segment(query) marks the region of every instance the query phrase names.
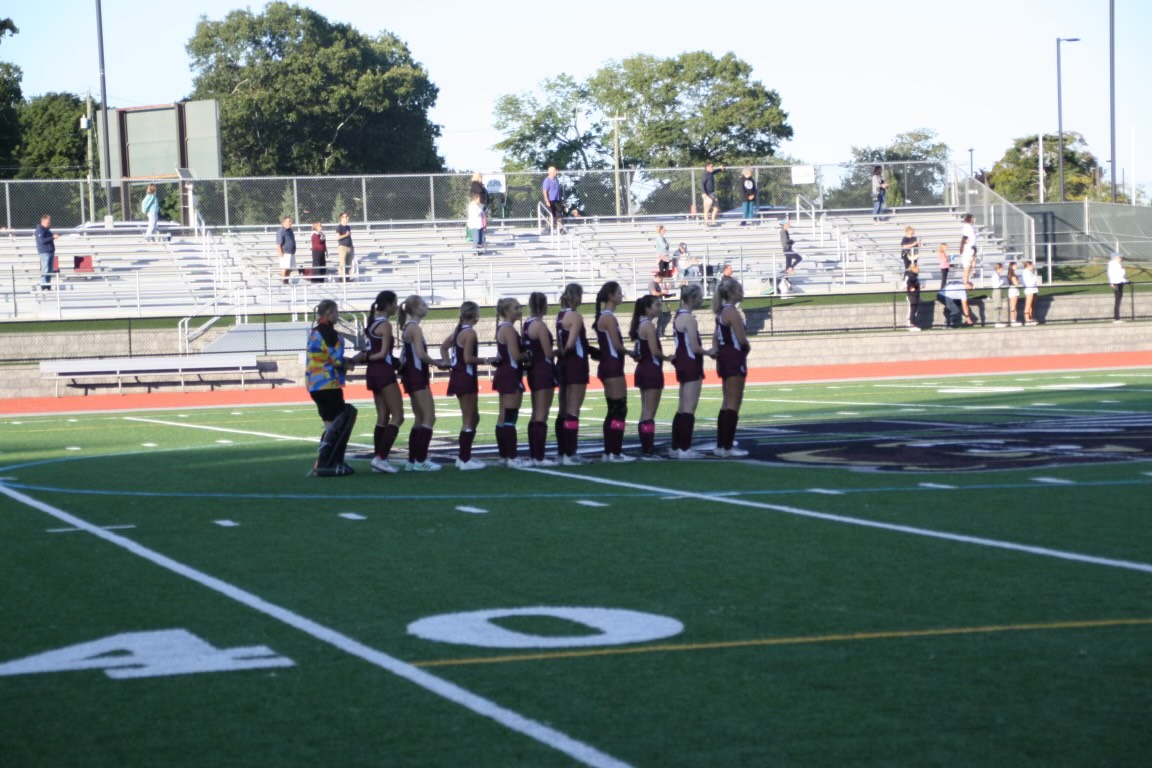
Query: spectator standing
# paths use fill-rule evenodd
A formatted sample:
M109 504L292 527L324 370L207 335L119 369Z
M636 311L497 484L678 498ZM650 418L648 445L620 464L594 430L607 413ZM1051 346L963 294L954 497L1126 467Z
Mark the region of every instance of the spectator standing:
M884 179L882 166L876 165L873 170L871 178L871 196L873 203L873 210L874 222L878 222L882 220L882 215L884 211L887 185Z
M41 265L41 290L52 290L52 275L59 272L58 265L55 261L55 241L60 236L51 231L51 214L42 214L40 222L35 229L34 236Z
M993 305L993 320L995 328L1001 328L1005 327L1004 316L1003 289L1008 285L1007 277L1004 272L1004 267L1001 262L997 262L994 266L992 299Z
M788 219L784 219L781 223L780 238L783 251L785 258L785 274L792 274L796 265L803 259L794 249L794 242L790 232L790 223Z
M972 289L971 274L977 255L977 236L974 226L974 216L970 213L965 213L962 218L962 230L960 244L960 257L963 270L963 281L966 289Z
M473 196L479 196L481 206L486 211L489 203L488 192L481 174L478 172L473 174L470 186L470 198Z
M758 209L757 200L758 200L756 183L753 177L753 170L749 167L745 167L739 183L743 202L743 219L740 226L747 226L754 225Z
M1022 325L1018 320L1018 313L1017 309L1020 290L1022 284L1019 276L1017 275L1014 262L1010 262L1007 268L1006 281L1008 286L1007 297L1008 295L1009 323L1009 327L1018 327Z
M292 218L287 216L282 219L282 227L277 231L276 238L277 250L282 278L282 284L288 284L291 271L296 269L295 255L296 249L295 235L292 226Z
M706 162L702 180L701 197L702 195L704 226L715 226L719 210L715 188L715 173L725 170L724 166L716 166L711 162Z
M938 247L937 254L938 260L938 264L941 274L941 278L939 290L943 290L946 285L951 266L951 258L948 252L946 243L941 243Z
M312 267L311 282L318 283L325 281L327 252L326 237L321 222L315 222L312 226L311 245L311 257Z
M1111 256L1106 273L1114 295L1114 322L1122 322L1120 314L1125 283L1129 282L1126 276L1122 254L1114 252Z
M562 234L566 231L563 224L565 207L562 200L562 192L560 183L557 177L558 171L554 165L550 165L547 170L547 175L542 184L542 196L546 207L552 215L553 223L553 230Z
M663 225L659 225L656 230L656 236L654 244L658 259L657 268L658 272L663 276L670 272L670 264L671 260L669 243L666 237L666 230Z
M349 216L348 212L342 212L339 217L339 221L336 231L338 238L338 253L341 282L348 282L351 278L351 269L354 262L355 254L352 237L352 229L349 223Z
M477 254L483 253L485 249L486 235L486 216L480 195L473 193L469 202L467 212L467 225L472 239L475 245Z
M906 271L911 263L918 260L918 249L921 244L920 240L915 234L914 228L910 226L905 226L904 235L901 241L901 257Z
M1035 317L1035 299L1039 289L1040 280L1031 261L1024 261L1022 265L1021 278L1024 288L1025 303L1024 312L1024 319L1025 325L1037 325L1038 322Z
M920 295L921 287L919 279L919 266L914 260L908 266L904 274L904 283L908 306L908 330L912 332L918 332L922 329L916 323L920 305Z
M145 240L152 240L155 236L157 228L160 209L156 184L148 184L146 195L141 204L141 208L143 212L147 217L148 223L145 233Z

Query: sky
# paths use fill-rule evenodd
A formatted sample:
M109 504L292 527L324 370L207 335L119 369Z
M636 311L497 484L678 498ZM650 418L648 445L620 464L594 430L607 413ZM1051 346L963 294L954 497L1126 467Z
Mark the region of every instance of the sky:
M371 36L386 30L403 40L440 90L431 119L443 127L438 149L450 169L497 171L501 156L490 147L503 137L492 128L494 103L503 94L537 91L543 81L565 73L582 80L610 61L641 54L670 58L686 51L706 50L719 57L730 51L751 65L753 78L779 93L795 137L781 146L781 152L809 163L837 163L849 160L851 147L883 146L905 131L928 127L950 148L959 166L990 169L1018 137L1057 130L1056 38L1081 38L1062 45L1063 129L1080 133L1105 168L1110 155L1109 0L968 0L962 4L932 0L890 0L882 4L843 0L713 6L698 1L670 0L658 4L597 0L566 4L504 0L496 4L441 0L425 3L360 3L343 0L311 0L299 3ZM185 98L193 87L186 46L201 15L217 21L239 7L259 12L264 3L243 4L237 0L199 0L194 3L102 0L108 102L113 108L168 103ZM53 0L26 5L6 3L0 15L10 16L21 32L0 42L0 58L22 67L25 98L57 90L100 97L95 4L92 0ZM1114 0L1117 179L1135 180L1152 194L1152 100L1146 78L1152 73L1152 1Z

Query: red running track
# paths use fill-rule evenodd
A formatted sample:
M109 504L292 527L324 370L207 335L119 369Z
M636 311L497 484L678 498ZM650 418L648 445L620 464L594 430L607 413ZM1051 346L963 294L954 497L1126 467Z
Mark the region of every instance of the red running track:
M840 380L895 379L930 376L1066 371L1152 367L1152 351L1127 352L890 362L862 363L838 365L768 367L749 370L748 383L791 383ZM287 404L312 404L309 395L302 386L242 390L236 389L196 392L163 391L139 394L106 394L77 396L0 399L0 416L52 413L76 413L110 411ZM354 383L345 391L350 400L370 399L362 383ZM432 385L433 395L446 396L447 378ZM676 388L674 373L667 372L666 386ZM705 382L714 384L718 381L713 371L707 371ZM588 389L599 388L594 377Z

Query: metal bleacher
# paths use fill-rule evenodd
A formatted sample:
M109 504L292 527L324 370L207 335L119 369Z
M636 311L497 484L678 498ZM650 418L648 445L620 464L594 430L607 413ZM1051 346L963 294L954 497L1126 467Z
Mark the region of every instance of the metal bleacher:
M890 211L882 222L874 222L870 211L765 211L754 226L741 226L739 219L722 217L719 227L704 227L699 218L683 216L569 219L564 235L543 231L532 221L496 221L489 227L487 248L480 254L466 238L462 221L389 223L353 228L358 270L348 283L331 276L318 283L299 273L282 282L273 238L274 228L214 230L195 236L185 230L173 230L161 242L147 242L139 231L84 229L63 232L56 245L61 271L53 291L40 291L39 261L30 231L0 232L0 319L29 319L142 316L200 316L259 313L293 314L303 321L320 298L335 298L346 308L366 310L379 290L422 294L432 306L455 306L465 299L491 306L503 294L525 298L533 291L542 291L554 302L567 282L578 281L593 289L608 280L618 280L629 297L644 294L656 265L655 230L662 223L673 249L683 241L702 264L716 269L730 262L750 297L771 292L783 264L778 223L789 214L796 249L804 258L790 278L794 294L893 290L902 275L899 244L906 224L914 227L924 243L920 255L924 280L937 273L934 245L944 241L955 254L960 228L957 213L944 207ZM1015 255L981 232L982 258L984 265ZM309 266L308 229L298 229L297 268ZM82 274L72 269L73 256L92 256L93 270ZM337 262L334 233L329 229L329 269Z

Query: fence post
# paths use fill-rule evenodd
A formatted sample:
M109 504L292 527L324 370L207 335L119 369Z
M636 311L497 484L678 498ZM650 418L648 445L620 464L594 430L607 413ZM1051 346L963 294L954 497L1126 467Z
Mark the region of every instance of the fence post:
M298 223L300 222L299 211L297 178L293 177L292 181L293 199L293 221Z
M435 198L434 179L430 174L428 178L429 186L429 193L430 197L429 204L429 212L428 219L433 222L436 218L435 213Z
M367 192L366 177L361 175L362 197L362 202L364 222L366 225L370 219L369 215L368 194Z
M224 221L225 227L230 227L230 217L228 191L228 183L227 179L223 179L223 194L224 216Z
M10 183L6 181L4 185L5 193L6 221L7 228L11 229L12 227L11 207L10 198Z

